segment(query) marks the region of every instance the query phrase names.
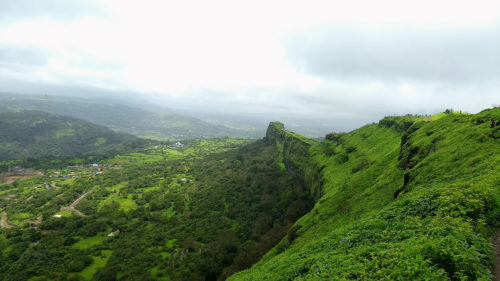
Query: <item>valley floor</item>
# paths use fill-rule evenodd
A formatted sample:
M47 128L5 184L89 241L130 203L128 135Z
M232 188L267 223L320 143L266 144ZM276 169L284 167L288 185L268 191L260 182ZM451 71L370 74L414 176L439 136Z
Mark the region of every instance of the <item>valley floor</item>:
M121 155L102 161L97 165L85 164L69 164L61 168L45 168L45 174L0 184L0 209L2 216L0 235L0 279L5 280L68 280L201 280L224 279L235 272L249 267L283 238L292 224L312 207L312 200L300 179L282 171L277 160L275 148L261 142L227 139L189 141L182 146L155 145L143 151Z

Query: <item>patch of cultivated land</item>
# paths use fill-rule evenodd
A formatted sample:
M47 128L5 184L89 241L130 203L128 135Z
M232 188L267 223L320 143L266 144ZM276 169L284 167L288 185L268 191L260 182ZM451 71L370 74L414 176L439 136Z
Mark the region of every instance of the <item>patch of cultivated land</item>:
M97 271L99 269L104 267L108 261L112 254L112 250L102 250L100 256L94 256L92 257L93 261L94 262L78 274L86 280L91 280L94 275Z
M13 183L13 182L27 179L35 177L40 177L44 175L41 171L33 170L25 170L27 171L19 172L7 172L1 175L0 176L0 185Z
M81 240L72 245L73 248L80 249L87 249L100 244L104 241L105 241L107 237L106 237L104 233L103 234L91 237L84 239Z

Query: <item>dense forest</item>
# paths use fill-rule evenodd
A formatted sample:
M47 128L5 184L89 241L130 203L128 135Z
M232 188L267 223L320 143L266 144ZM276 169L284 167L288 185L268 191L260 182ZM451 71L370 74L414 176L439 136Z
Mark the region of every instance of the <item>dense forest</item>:
M90 279L93 275L95 280L222 280L234 273L251 266L282 239L294 222L312 208L313 201L300 178L286 173L280 168L274 147L261 142L227 140L191 141L181 151L168 148L153 148L145 154L136 153L111 159L109 163L123 165L121 169L106 171L103 175L64 180L53 188L41 191L33 188L34 181L3 186L4 194L17 195L13 200L0 200L0 206L9 216L10 221L21 226L28 224L23 218L35 220L40 216L44 217L38 228L14 227L2 230L3 251L0 274L3 280L24 280L35 277L42 279ZM63 212L59 219L53 214L61 214L61 207L69 205L81 195L93 191L75 206L84 216ZM99 270L86 272L91 265ZM120 233L109 239L107 233ZM95 265L105 259L105 266ZM38 179L40 183L51 179Z

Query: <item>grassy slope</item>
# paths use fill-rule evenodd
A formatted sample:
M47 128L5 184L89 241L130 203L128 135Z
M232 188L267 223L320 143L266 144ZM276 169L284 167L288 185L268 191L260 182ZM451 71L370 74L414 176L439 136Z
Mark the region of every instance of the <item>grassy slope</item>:
M404 134L403 130L411 126L412 117L386 119L378 125L369 125L345 135L338 135L312 146L310 150L314 166L324 167L322 171L324 195L316 204L313 210L298 221L286 238L251 269L232 276L230 280L309 280L313 279L350 280L491 280L489 268L493 262L489 237L498 219L500 152L500 128L490 129L490 119L500 120L500 108L473 115L452 114L436 116L428 123L415 118L416 123Z
M93 263L82 271L80 274L85 280L91 280L96 271L101 268L104 267L111 256L112 255L112 251L108 250L102 250L101 252L101 256L93 256Z
M140 147L146 142L128 134L114 132L110 129L81 120L65 116L55 115L39 111L22 111L20 112L8 112L0 113L0 161L4 160L23 159L28 157L59 156L68 156L79 155L88 153L101 154L121 153L126 148Z

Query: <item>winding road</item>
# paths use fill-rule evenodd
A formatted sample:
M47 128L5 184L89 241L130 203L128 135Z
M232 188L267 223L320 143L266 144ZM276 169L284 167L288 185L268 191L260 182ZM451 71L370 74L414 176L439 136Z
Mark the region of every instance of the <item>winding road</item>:
M0 221L0 227L2 228L6 228L17 227L17 225L13 224L8 222L8 217L6 212L3 212Z

